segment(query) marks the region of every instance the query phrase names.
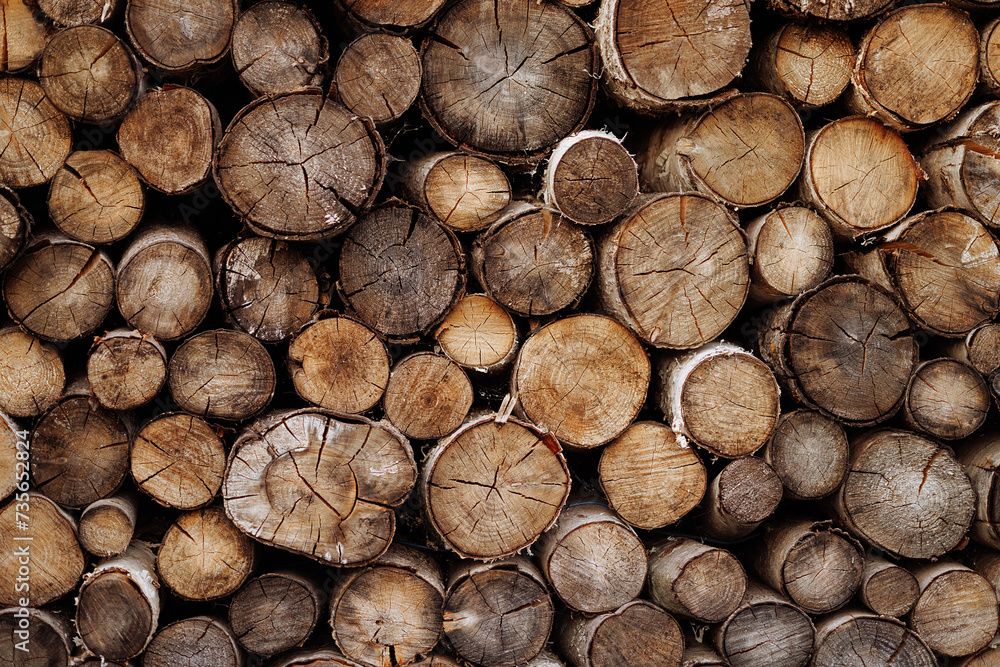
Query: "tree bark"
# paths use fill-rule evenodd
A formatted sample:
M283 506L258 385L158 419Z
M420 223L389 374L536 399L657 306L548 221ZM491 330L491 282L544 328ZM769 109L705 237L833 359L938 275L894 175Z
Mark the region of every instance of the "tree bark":
M167 353L161 344L153 337L136 330L116 329L95 340L87 361L87 379L94 396L104 407L114 410L129 410L137 408L153 400L165 383L167 372Z
M735 96L704 112L683 115L656 126L644 139L639 152L639 168L644 185L653 191L678 192L699 191L727 206L742 208L763 205L775 199L791 186L802 167L805 145L805 137L799 116L787 101L775 95L754 92Z
M807 500L813 500L829 496L839 487L847 473L849 451L847 437L843 428L836 422L816 411L798 410L782 414L769 441L762 452L762 458L770 465L781 480L785 493L791 498Z
M500 376L513 362L522 340L517 325L509 312L498 303L484 294L467 294L459 300L432 334L443 354L463 368L490 376Z
M612 612L592 617L570 614L564 617L557 628L555 640L563 654L574 667L614 667L620 665L660 665L664 667L680 667L684 647L684 639L680 626L671 615L659 607L645 600L635 600Z
M385 153L381 138L369 121L353 116L346 108L317 92L305 91L258 99L242 109L229 125L219 145L214 164L215 181L223 197L252 230L260 235L287 240L315 240L340 234L355 222L356 217L369 208L381 186L385 170ZM299 137L309 137L300 143Z
M66 382L64 367L59 348L13 326L0 328L0 410L14 417L35 417L54 406L63 392Z
M329 300L327 281L324 271L307 257L299 248L285 242L256 237L233 240L218 250L214 257L215 286L227 318L234 326L266 343L277 343L288 339L306 324Z
M0 186L0 270L5 269L18 255L24 247L26 243L33 224L33 218L27 210L21 205L20 200L14 191L4 186Z
M135 230L145 211L145 195L138 175L134 168L115 153L105 150L73 152L53 177L47 199L49 215L60 231L81 242L96 244L111 244L124 238Z
M590 614L609 612L638 597L643 588L647 570L647 558L643 544L632 529L606 506L598 502L585 500L571 503L565 507L553 528L542 535L534 549L538 564L553 590L570 609Z
M682 349L697 347L715 338L732 323L745 302L750 280L745 235L730 211L701 194L658 194L639 197L635 206L623 215L598 243L596 291L601 308L626 325L645 342L655 347Z
M493 225L476 239L470 251L470 264L476 279L488 294L513 312L531 317L549 315L577 303L590 285L594 269L594 246L590 236L584 229L560 215L530 203L519 201L508 206Z
M421 87L421 60L410 39L386 34L373 33L363 35L348 45L340 56L333 74L331 93L346 107L356 114L370 118L378 128L383 129L392 125L415 103Z
M983 577L970 569L953 561L939 561L915 566L913 572L920 586L920 596L910 616L909 625L934 651L952 657L969 655L985 647L993 637L998 628L997 596L991 583Z
M526 663L538 655L547 643L553 624L554 606L540 571L526 557L517 556L490 563L464 562L453 567L448 575L443 617L444 640L460 657L485 667L512 667Z
M117 138L122 157L135 168L144 182L152 188L167 194L183 194L191 192L207 182L211 174L213 152L219 143L222 132L221 121L214 105L194 89L173 85L146 91L122 121L117 134Z
M465 258L459 242L452 232L430 217L413 208L393 202L366 215L348 231L340 256L338 291L350 314L388 338L404 342L412 342L438 324L464 293L465 281Z
M30 491L25 494L20 493L10 499L0 510L0 605L21 606L20 600L27 596L32 606L42 606L65 595L77 587L84 570L85 558L78 541L76 520L49 498L35 491ZM30 561L26 566L18 560L25 560L25 547ZM24 573L21 567L27 567L28 573Z
M916 579L910 571L881 557L870 554L865 556L865 562L858 594L859 601L874 613L885 616L900 618L909 613L919 598L920 589Z
M749 71L759 84L768 91L788 99L793 105L809 108L823 106L834 102L849 85L855 61L855 50L849 35L837 25L793 22L789 21L771 32L761 46L751 53Z
M963 338L944 341L943 352L948 356L969 365L985 377L988 377L1000 369L1000 324L988 323L973 329Z
M736 612L710 631L715 648L730 662L732 667L757 667L764 664L773 667L805 667L814 651L815 628L809 616L787 599L766 586L754 580L750 580L747 593Z
M653 3L633 0L601 0L596 26L597 41L603 63L603 86L615 101L635 111L654 115L684 107L709 104L726 96L729 91L718 92L740 75L751 47L749 4L740 0L727 0L724 4L712 5L706 0L657 0ZM673 25L665 21L664 16L671 16ZM664 67L663 63L672 63L674 67Z
M857 541L838 530L831 528L828 522L818 522L808 519L787 519L767 527L758 545L753 563L754 570L764 583L786 596L804 611L814 614L826 614L846 605L860 587L864 565L864 557L861 546Z
M207 616L199 616L174 622L161 629L152 640L143 657L143 667L244 667L244 655L235 638L227 622L218 618Z
M230 421L239 421L258 414L270 404L275 391L276 375L272 359L261 343L251 336L241 332L220 329L200 333L189 338L177 348L170 360L168 371L168 384L172 398L183 410L199 416Z
M241 13L233 31L231 56L234 68L243 84L256 96L274 96L307 87L322 86L328 68L329 46L321 26L307 7L279 0L268 0L251 6Z
M210 507L182 514L167 531L157 552L157 570L164 584L182 599L200 601L211 600L228 597L237 591L249 577L254 565L254 542L234 526L221 507Z
M680 442L673 431L663 424L651 421L638 421L629 426L626 431L604 448L598 467L600 485L610 505L621 518L631 525L643 529L657 529L678 521L700 503L705 493L707 482L707 472L696 451Z
M128 2L125 13L125 27L129 37L138 54L157 68L174 75L187 75L221 60L228 52L238 12L238 2L234 0L198 0L181 8L166 0L153 0L148 2Z
M505 173L490 160L457 151L432 153L403 163L400 168L402 195L409 201L437 218L443 225L456 232L480 231L490 226L511 200L511 185Z
M387 426L359 417L341 417L322 409L310 408L271 413L248 426L237 438L232 447L223 488L226 512L237 527L260 542L315 559L328 565L361 566L373 561L388 549L395 530L395 516L391 508L404 502L415 484L417 472L409 442Z
M940 358L922 362L914 370L910 380L904 405L904 416L909 427L941 440L952 440L964 438L971 435L984 423L990 407L990 391L981 374L964 363L949 358Z
M132 432L131 416L103 408L84 384L80 383L84 386L71 386L57 404L39 418L30 434L31 462L31 475L35 488L66 508L82 508L115 492L120 486L129 467L129 444Z
M376 561L363 569L351 570L338 581L331 592L330 613L334 640L344 655L359 663L379 667L394 667L411 663L434 648L442 634L442 618L445 593L441 565L426 552L412 547L395 544Z
M51 38L42 54L38 69L38 77L48 99L56 108L72 119L88 123L100 123L109 122L124 115L137 96L142 75L141 66L131 50L110 30L94 25L83 25L64 29Z
M548 0L540 3L532 0L516 0L498 4L473 0L461 0L442 13L422 45L423 84L420 102L424 117L440 135L457 146L511 163L536 162L563 138L582 128L591 111L596 97L598 62L593 33L585 23L569 10ZM524 99L532 99L532 105L524 106ZM469 62L477 63L475 68L468 67Z
M844 482L832 500L833 509L840 523L857 537L887 552L909 558L933 558L944 554L959 544L972 523L977 495L964 469L951 453L930 440L911 432L893 429L878 429L864 433L852 440L849 471Z
M0 19L0 36L2 36L2 48L0 48L0 70L7 75L28 69L40 56L53 32L31 5L23 0L8 0L4 5L4 11Z
M836 120L807 135L805 162L799 181L798 197L811 204L827 219L836 240L845 241L885 229L900 221L909 212L916 198L920 169L900 135L874 118L852 116Z
M323 613L326 593L321 588L317 579L306 575L297 568L293 570L281 570L264 574L250 581L233 597L228 609L228 620L239 643L249 652L269 657L302 644L308 639Z
M887 14L866 32L860 43L846 105L849 112L875 117L894 129L904 132L928 127L955 115L974 93L979 75L979 34L967 12L940 4L915 7L902 7Z
M658 406L675 433L714 454L726 458L737 458L752 454L768 441L775 428L780 412L780 391L774 375L766 364L739 347L725 342L714 342L679 355L662 356L657 363Z
M78 593L76 611L76 626L85 647L91 652L108 660L124 662L137 656L145 650L157 629L161 608L153 553L145 543L134 541L123 555L98 562L94 570L85 577Z
M734 555L723 549L712 547L687 537L671 537L654 544L649 551L649 572L648 581L650 598L669 612L703 623L719 623L736 611L747 590L747 576L743 567Z
M756 305L792 298L818 285L827 278L833 268L834 256L834 242L828 223L810 208L802 206L780 206L748 223L746 229L748 237L751 285L748 300Z
M554 207L566 218L579 224L596 225L608 223L627 210L639 193L639 182L636 162L615 135L605 131L583 130L567 137L558 143L548 161L543 176L543 197L547 206Z
M75 633L69 620L60 613L37 608L9 607L0 611L0 663L14 667L32 667L36 665L56 666L69 665L76 648L73 641Z
M4 277L3 296L11 317L26 330L44 339L57 342L65 342L88 335L101 324L111 309L114 298L114 267L107 254L90 245L55 236L36 236L21 256L10 265Z
M122 0L38 0L38 7L55 23L62 26L73 26L103 23L113 16L118 15Z
M760 458L749 456L730 461L710 483L702 503L704 511L700 530L707 536L722 541L736 541L748 535L775 512L782 496L781 481L770 466Z
M173 412L158 416L141 427L133 440L131 450L131 473L138 489L161 505L182 510L191 510L208 504L219 491L225 474L226 454L220 434L212 425L198 417L180 412Z
M385 344L376 333L364 325L348 317L332 316L309 323L295 334L289 346L288 367L296 393L305 400L321 407L344 413L362 413L376 405L383 396L390 377L390 360Z
M866 667L883 664L904 667L934 667L939 664L937 658L920 636L908 629L899 621L856 610L846 610L826 617L818 622L816 630L816 650L811 663L813 667Z
M385 392L383 403L386 418L407 437L423 440L441 438L453 432L462 425L473 403L474 393L472 385L464 371L447 357L431 352L416 352L396 362L392 370Z
M191 227L160 223L147 226L132 238L119 263L115 290L118 308L130 325L163 341L177 340L191 333L205 317L212 303L212 270L210 257L202 237Z
M637 416L645 401L651 373L650 362L643 347L627 329L608 317L600 315L577 314L552 322L531 335L521 348L511 375L511 396L516 398L520 409L531 422L549 430L564 445L578 449L588 449L605 444L622 434Z
M770 311L759 332L759 353L781 382L799 403L848 425L864 426L878 423L891 417L903 403L907 382L919 354L908 318L893 294L868 280L853 276L837 276L802 294L792 302Z
M132 540L138 517L137 499L131 493L120 493L94 502L85 507L80 515L78 532L80 545L88 552L100 558L106 558L119 555L125 552Z
M558 442L551 435L532 425L513 419L502 421L499 415L490 414L472 420L434 447L424 460L420 486L427 525L444 545L461 557L488 560L510 555L527 547L554 524L569 494L570 475Z

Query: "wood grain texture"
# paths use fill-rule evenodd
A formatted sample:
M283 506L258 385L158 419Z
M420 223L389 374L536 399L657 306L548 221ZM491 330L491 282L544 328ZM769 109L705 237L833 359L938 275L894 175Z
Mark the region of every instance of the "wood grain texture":
M74 151L52 178L48 195L48 211L52 220L63 233L79 241L96 244L109 244L128 236L137 226L145 211L145 196L137 171L117 154L106 150Z
M158 416L141 427L132 440L130 462L132 476L138 488L162 505L183 510L190 510L208 504L219 491L224 474L226 455L222 439L216 428L199 417L181 412L174 412Z
M250 92L256 95L276 95L309 86L320 86L324 82L329 58L329 46L318 21L307 7L280 0L268 0L254 4L241 12L233 30L231 56L234 67L240 79Z

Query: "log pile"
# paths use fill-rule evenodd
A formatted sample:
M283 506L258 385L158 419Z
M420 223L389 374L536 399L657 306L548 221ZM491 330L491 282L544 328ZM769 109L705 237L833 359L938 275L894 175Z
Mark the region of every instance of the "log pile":
M0 0L0 667L824 667L1000 665L1000 188L1000 3L984 0L925 3L861 0Z

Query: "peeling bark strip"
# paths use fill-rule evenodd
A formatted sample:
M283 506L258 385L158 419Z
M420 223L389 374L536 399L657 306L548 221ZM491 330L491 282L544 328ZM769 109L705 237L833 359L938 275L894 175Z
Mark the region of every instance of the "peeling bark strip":
M194 89L170 85L146 92L124 118L118 130L117 138L122 157L136 169L145 183L154 189L169 194L181 194L191 192L210 178L213 153L222 135L221 120L213 104Z
M320 275L301 249L288 243L257 237L232 240L217 251L213 263L216 289L227 318L234 326L266 343L276 343L287 339L304 326L329 299L325 275Z
M414 208L393 202L365 215L348 232L340 255L338 291L350 314L385 337L403 342L412 342L438 324L465 291L465 257L459 242L452 232L433 219Z
M858 594L859 602L878 615L900 618L909 612L916 603L920 592L919 584L913 574L904 568L880 557L870 554L865 557L864 569Z
M177 74L189 74L202 67L218 62L229 51L232 34L238 12L238 0L128 0L125 15L125 28L138 54L161 70Z
M143 659L143 667L241 667L244 663L244 656L227 622L217 618L206 616L199 616L174 622L162 628L151 641Z
M598 241L597 294L602 307L653 347L684 349L697 347L717 337L736 318L746 299L750 280L745 236L732 213L706 196L699 194L658 194L640 196L636 204Z
M495 164L487 159L456 151L446 152L435 152L423 158L405 162L400 168L402 193L407 200L433 215L443 224L454 232L479 231L488 227L511 201L511 185L505 173Z
M702 0L601 0L596 29L598 43L603 63L603 82L606 90L620 103L636 111L653 114L712 101L705 98L730 84L743 68L751 46L749 4L740 0L726 0L718 3Z
M122 255L117 272L115 290L118 309L131 326L162 341L173 341L190 334L204 319L212 304L212 272L210 256L202 238L193 228L165 223L148 224L130 240Z
M103 23L117 13L122 0L38 0L38 6L52 21L61 26L73 26Z
M352 570L341 578L330 593L330 622L333 632L333 639L346 656L362 664L378 667L393 667L410 664L420 656L428 654L441 637L445 590L441 566L425 551L395 543L379 559L365 568Z
M440 438L453 432L462 425L470 411L474 398L473 386L465 372L455 363L442 355L424 351L411 354L395 363L387 384L383 401L385 417L397 428L410 438L425 440Z
M511 395L517 398L519 408L531 422L551 431L561 443L574 448L587 449L606 444L621 434L637 416L645 401L651 373L650 362L642 346L627 329L610 318L600 315L576 314L550 323L530 336L520 350L511 378Z
M904 405L904 416L908 425L933 437L943 440L956 440L972 435L984 422L989 411L991 401L989 389L981 374L964 363L952 359L940 358L923 362L915 368L910 380Z
M974 517L976 493L968 475L952 454L932 441L908 431L892 429L877 429L863 434L852 441L850 467L847 477L833 499L832 505L839 522L853 534L880 549L906 558L935 558L954 548L962 540Z
M627 209L639 193L637 167L634 159L613 134L601 131L585 130L572 134L559 142L548 161L543 178L543 196L547 206L554 206L567 218L579 224L603 224L611 221Z
M564 508L553 528L542 535L534 549L538 563L555 593L570 609L592 614L612 611L639 596L645 582L647 567L645 547L633 530L606 506L598 502L579 501L571 503Z
M809 616L787 599L761 583L751 578L747 593L736 612L722 623L711 630L712 643L733 667L758 667L765 664L774 667L805 667L814 651L815 629Z
M502 423L492 414L472 420L432 449L423 463L420 487L428 526L447 547L462 557L489 560L512 554L530 545L555 522L569 494L570 478L567 466L558 444L550 434L543 434L538 428L512 418Z
M443 618L444 640L460 657L485 667L511 667L523 665L539 654L547 642L552 628L555 609L541 573L530 560L521 555L490 563L464 562L453 567L448 576Z
M787 22L771 33L763 44L752 53L748 72L767 90L790 100L794 106L817 107L834 102L849 85L855 61L855 50L849 35L842 29L834 25L806 24Z
M31 451L31 475L35 488L65 507L77 509L110 495L120 487L129 466L130 423L128 416L100 406L88 389L77 389L71 386L66 395L52 408L40 417L30 435Z
M246 582L254 564L254 543L229 520L220 506L183 513L167 531L157 552L157 570L164 584L182 599L200 601L217 599L230 596Z
M895 665L902 667L934 667L940 663L921 637L898 621L855 610L846 610L821 619L816 628L816 650L811 663L815 667L867 667L878 664Z
M780 411L780 393L776 379L766 364L737 346L722 342L713 342L683 354L662 356L657 363L658 406L673 430L681 438L687 439L717 455L727 458L737 458L752 454L767 442L774 430Z
M460 0L441 15L422 45L423 78L421 104L425 117L442 136L458 146L513 163L537 161L561 139L581 128L588 118L596 97L597 52L591 31L584 22L566 8L548 0Z
M469 294L460 299L432 335L444 354L465 369L497 376L511 365L520 345L520 332L511 315L497 302L484 294Z
M797 410L782 414L769 441L762 452L762 457L774 470L780 479L786 493L790 498L810 500L822 498L831 494L839 487L847 473L849 448L845 431L837 422L816 411Z
M960 9L941 4L904 7L890 12L865 34L860 43L847 106L849 111L860 114L873 115L900 132L921 129L954 115L968 101L975 89L979 73L979 34L969 15Z
M916 198L920 170L900 135L874 118L853 116L836 120L807 135L805 162L799 181L799 196L816 207L817 211L829 221L835 238L840 241L855 239L865 234L885 229L899 221L909 212Z
M680 667L685 641L678 623L668 612L645 600L635 600L624 605L616 611L589 618L578 614L569 614L564 617L555 633L555 642L570 664L576 667L615 667L621 665L658 665L662 667Z
M71 118L85 122L98 123L110 121L124 114L137 95L142 74L138 61L129 48L111 31L101 27L87 25L64 29L50 40L42 54L38 70L39 79L47 97L55 107Z
M231 421L237 421L259 414L270 403L275 391L276 375L273 363L265 348L254 338L244 333L220 329L200 333L190 337L176 349L169 363L168 381L171 397L183 410L201 416Z
M395 530L395 516L391 508L403 502L415 484L417 472L409 442L387 427L362 417L336 417L333 413L315 407L269 414L250 425L238 437L231 450L222 492L227 514L239 528L260 542L307 556L329 565L360 566L372 562L388 549Z
M129 410L137 408L153 400L166 381L167 369L167 354L163 346L152 337L135 330L118 329L96 339L87 361L87 377L89 385L98 401L104 406L113 410Z
M497 221L476 239L469 254L473 274L487 293L513 312L528 316L539 316L552 314L579 301L590 284L594 269L594 246L590 235L582 228L557 213L527 202L515 202L501 212Z
M805 149L805 137L801 121L792 106L783 98L765 93L747 93L735 96L702 113L685 115L660 123L646 136L639 150L639 168L644 185L653 191L677 192L700 191L726 205L739 208L763 205L775 199L792 185L801 168Z
M748 579L744 568L733 554L725 550L709 546L691 538L679 537L663 540L651 547L649 553L649 594L652 600L670 612L705 623L719 623L736 611L746 592Z
M138 174L135 169L114 152L103 150L73 152L52 179L47 199L49 215L58 228L67 235L82 242L96 244L109 244L126 237L136 228L145 211L145 196Z
M925 194L928 205L934 207L953 206L973 214L982 222L992 228L1000 227L1000 195L995 187L996 179L1000 177L1000 141L994 131L1000 121L1000 102L990 101L969 108L951 122L941 127L938 137L920 158L921 165L926 173Z
M265 574L249 581L232 599L228 607L228 619L238 642L248 651L268 657L302 644L311 634L324 609L326 594L320 587L317 579L298 571L282 570Z
M352 112L369 118L381 129L395 123L414 104L420 91L421 77L421 60L410 39L386 34L366 34L348 45L341 56L334 71L331 92Z
M23 0L7 0L3 7L4 11L0 15L0 73L14 73L29 68L41 54L52 32L32 6Z
M62 613L33 608L26 608L26 615L15 606L0 610L0 655L7 664L14 665L31 664L22 660L22 656L30 655L30 660L40 665L69 665L76 650L73 640L75 633L70 622ZM17 632L23 633L25 627L29 628L28 654L21 652L24 647Z
M80 545L88 552L98 557L105 558L119 555L125 552L131 542L135 530L138 517L137 499L132 493L124 492L98 500L84 508L80 517L78 530Z
M962 565L951 561L918 564L913 570L921 589L920 597L910 616L910 626L934 651L949 656L964 656L984 648L992 639L998 628L997 597L992 585L985 578Z
M702 503L704 514L701 530L706 536L725 541L735 541L747 536L775 512L782 497L781 481L770 466L760 458L748 456L733 460L724 467L709 485Z
M0 270L5 269L24 247L30 230L33 225L33 218L27 210L20 204L20 200L13 190L0 185Z
M816 286L828 277L833 268L834 258L834 243L829 224L812 209L802 206L780 206L746 224L746 231L748 235L751 283L748 301L758 304L768 303L793 297Z
M131 448L131 473L137 487L163 506L186 510L197 508L210 502L218 492L224 478L226 455L222 440L216 431L208 422L189 414L176 412L162 415L145 424L134 437Z
M34 417L51 408L62 394L66 381L63 363L58 348L16 327L0 328L0 411L15 417Z
M0 126L5 128L4 150L0 154L0 185L15 188L23 188L42 184L48 181L63 164L70 152L72 137L68 119L47 99L41 86L30 80L8 77L0 80Z
M445 4L446 0L410 0L402 3L391 0L334 0L334 8L338 11L345 13L351 27L368 32L408 33L426 24L438 11Z
M385 168L383 144L380 137L368 121L359 119L339 104L316 92L295 92L253 102L239 112L227 128L217 152L214 165L216 182L224 198L255 232L262 235L287 240L316 240L341 233L371 204L381 186Z
M267 0L253 5L240 14L233 33L231 55L234 67L240 79L250 92L257 96L276 95L311 86L321 86L325 78L329 56L329 47L320 25L309 9L291 2Z
M831 279L775 310L759 332L759 347L761 356L798 401L846 424L862 426L875 424L890 418L901 406L911 371L917 361L918 350L906 315L892 294L885 289L857 276L840 276Z
M31 563L30 599L33 605L43 605L67 594L79 584L86 562L78 541L76 519L43 494L32 491L27 493L30 507L30 519L26 530L17 530L17 498L12 498L0 510L0 581L0 605L18 606L23 593L16 590L19 565L17 548L24 545L23 538L29 538Z

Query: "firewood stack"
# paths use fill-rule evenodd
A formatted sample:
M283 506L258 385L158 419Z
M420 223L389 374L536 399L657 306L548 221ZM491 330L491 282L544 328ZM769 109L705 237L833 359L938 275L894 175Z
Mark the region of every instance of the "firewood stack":
M0 0L0 291L0 667L691 667L1000 666L1000 321L1000 13L992 0L894 6L889 0L289 0Z

